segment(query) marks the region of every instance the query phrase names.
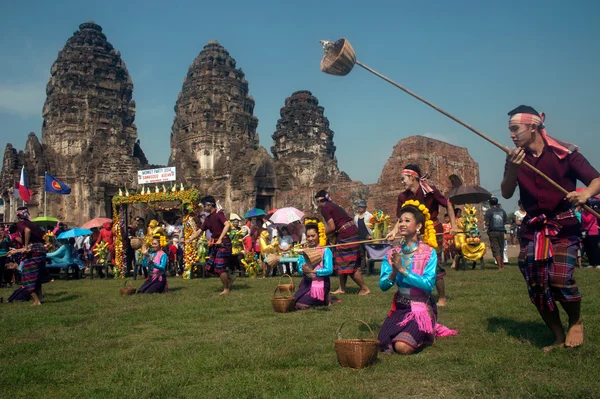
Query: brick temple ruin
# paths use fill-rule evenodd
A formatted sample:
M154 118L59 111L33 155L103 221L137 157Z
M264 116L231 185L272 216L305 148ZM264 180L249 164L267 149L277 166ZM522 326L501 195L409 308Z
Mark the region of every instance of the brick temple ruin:
M196 187L219 198L226 209L241 214L253 207L267 209L293 205L310 213L316 212L312 199L318 189L329 188L335 201L350 211L358 200L368 200L369 208L394 213L396 196L400 193L399 174L405 163L418 163L424 172L430 172L430 181L446 193L452 188L448 176L453 174L469 185L479 185L478 164L471 158L466 149L421 136L409 137L398 141L377 183L367 185L351 180L347 174L339 170L335 155L334 134L325 115L325 109L309 90L293 92L285 101L272 137L271 155L260 145L257 132L258 120L253 114L255 105L245 75L225 48L215 41L210 41L192 62L175 105L175 117L172 128L169 166L177 166L177 182ZM82 24L64 46L51 68L51 75L46 90L47 98L43 108L42 143L33 132L29 134L24 150L18 151L10 143L6 146L0 179L0 194L6 205L8 220L15 220L8 210L12 208L14 182L18 181L21 167L25 166L29 188L35 192L29 204L33 217L43 212L44 171L58 178L73 188L71 195L48 195L47 213L77 226L94 217L111 215L111 198L122 188L137 191L137 170L158 166L149 164L139 144L137 129L134 123L136 107L133 98L133 83L121 56L107 40L99 25L88 21Z

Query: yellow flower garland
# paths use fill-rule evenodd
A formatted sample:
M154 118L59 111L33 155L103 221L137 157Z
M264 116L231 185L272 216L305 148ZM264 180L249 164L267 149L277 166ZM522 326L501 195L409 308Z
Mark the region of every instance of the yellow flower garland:
M402 207L408 206L412 206L416 208L421 211L424 216L425 220L423 235L423 241L427 244L433 248L437 248L438 245L433 221L431 219L430 213L427 207L423 204L416 200L408 200L402 204Z
M190 237L194 232L190 224L191 215L187 214L184 218L183 222L184 228L184 237L185 241L184 252L184 270L183 278L188 279L192 278L193 266L198 260L198 257L196 249L195 244L189 240Z

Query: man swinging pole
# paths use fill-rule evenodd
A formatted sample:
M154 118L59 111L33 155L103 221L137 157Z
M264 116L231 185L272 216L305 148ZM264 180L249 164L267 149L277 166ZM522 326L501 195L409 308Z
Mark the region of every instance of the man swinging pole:
M572 206L585 204L588 199L600 192L600 175L579 152L573 144L561 142L547 135L543 124L545 116L531 107L522 105L509 112L509 131L515 147L507 156L501 190L504 198L511 198L518 184L522 206L527 213L522 223L519 262L519 267L527 283L530 297L545 323L555 336L554 343L544 348L544 352L563 346L574 347L583 344L583 324L580 311L581 295L573 276L580 239L581 231ZM568 192L566 196L545 180L536 175L530 168L521 167L522 161L527 161L550 177ZM562 325L556 301L560 303L568 315L569 325L566 335ZM588 187L580 192L576 192L577 179Z

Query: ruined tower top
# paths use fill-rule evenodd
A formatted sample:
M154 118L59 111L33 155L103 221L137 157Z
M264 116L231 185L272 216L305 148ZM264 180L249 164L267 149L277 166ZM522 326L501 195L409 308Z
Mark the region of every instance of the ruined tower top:
M43 110L42 142L57 154L73 157L94 149L96 142L103 147L112 146L122 148L124 153L132 154L137 133L134 123L135 113L135 103L132 99L133 84L126 67L120 55L107 40L100 26L91 21L80 25L78 30L67 41L51 68L51 75L46 88L47 97Z
M228 51L215 40L211 40L194 60L188 71L175 106L176 114L172 129L171 140L171 158L169 164L178 166L178 175L190 182L200 184L199 178L228 175L231 171L231 164L239 154L258 148L259 140L256 131L259 121L253 114L255 102L248 94L248 83L242 70L236 68L236 62L230 55Z
M324 108L319 105L319 101L310 91L302 90L295 92L285 100L285 104L280 111L280 118L277 123L276 130L272 136L274 141L271 151L275 158L287 163L294 171L294 175L303 187L325 184L332 182L350 180L346 174L339 171L335 154L336 147L333 142L334 132L330 129L328 120L324 115Z

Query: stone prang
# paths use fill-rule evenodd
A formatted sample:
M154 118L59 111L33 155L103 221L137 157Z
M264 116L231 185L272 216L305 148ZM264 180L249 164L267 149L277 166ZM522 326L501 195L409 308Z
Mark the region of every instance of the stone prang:
M25 150L15 158L15 150L7 147L2 175L2 194L4 198L10 190L9 182L14 179L18 180L21 165L25 165L30 188L36 193L29 204L33 216L42 212L45 170L71 187L71 195L48 194L48 214L70 223L81 224L91 218L111 214L111 199L118 191L119 187L137 188L137 171L147 162L137 140L137 130L134 124L135 114L135 103L132 98L133 84L121 55L107 40L100 26L90 21L80 25L78 30L67 41L51 68L51 75L46 88L47 97L43 109L42 146L34 135L30 135ZM7 155L13 164L16 158L16 168L7 169Z
M258 148L258 136L256 132L259 120L253 115L255 103L253 99L248 93L248 83L241 69L236 69L236 61L229 55L228 51L216 41L210 41L195 59L189 69L175 106L176 113L171 134L171 155L169 164L177 167L178 177L188 184L194 184L206 191L212 186L214 179L224 178L231 175L233 165L241 156Z
M280 118L277 123L276 130L272 137L274 141L271 151L276 160L289 166L300 187L310 187L335 182L351 181L345 173L339 171L335 154L336 147L333 142L334 132L330 129L328 120L324 115L324 107L320 106L318 100L310 91L303 90L295 92L285 100L285 106L280 109Z
M78 156L83 152L93 153L95 144L101 144L107 148L116 147L127 149L126 153L132 154L137 136L136 128L133 123L135 118L135 103L132 99L133 84L126 67L120 55L106 39L100 26L92 22L80 24L80 30L75 32L60 52L51 69L51 76L46 89L47 97L43 110L42 142L57 154L70 157Z

